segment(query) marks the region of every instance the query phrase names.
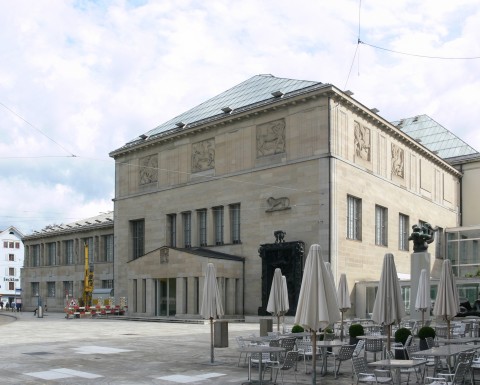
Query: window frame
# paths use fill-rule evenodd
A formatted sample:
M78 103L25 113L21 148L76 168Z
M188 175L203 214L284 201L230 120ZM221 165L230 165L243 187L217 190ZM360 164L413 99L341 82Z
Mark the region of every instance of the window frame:
M231 240L233 244L240 244L241 242L241 214L240 209L241 211L241 207L240 203L235 203L237 204L233 204L229 205L230 213L230 222Z
M217 206L212 208L213 212L214 224L214 235L215 245L223 245L224 243L224 206Z
M145 219L140 219L138 220L131 220L131 232L132 247L131 251L133 260L139 258L145 254Z
M405 251L409 251L409 219L410 219L408 215L401 213L399 213L399 246L399 250Z
M207 209L198 209L197 212L198 234L198 238L199 246L202 247L207 246L207 240L208 242L207 233Z
M349 194L347 196L347 227L346 231L347 239L359 241L363 240L362 239L362 199Z
M388 247L388 210L386 207L379 205L375 205L375 245L379 246L383 246Z

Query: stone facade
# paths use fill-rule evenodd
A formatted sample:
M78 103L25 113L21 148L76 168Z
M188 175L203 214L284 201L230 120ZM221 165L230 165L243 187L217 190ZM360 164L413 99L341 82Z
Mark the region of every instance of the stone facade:
M111 153L116 163L115 228L115 294L134 298L146 306L137 307L137 313L154 316L163 299L152 295L154 282L162 277L176 281L176 291L183 290L185 274L196 264L197 276L211 259L189 255L189 248L201 248L244 259L243 273L238 275L239 264L231 264L224 273L243 280L242 291L230 295L237 299L229 314L256 315L261 304L262 267L258 252L259 245L274 241L272 232L283 229L286 241L303 241L307 250L312 243L320 243L326 261L330 261L335 279L346 272L351 289L357 280L379 279L384 253L393 252L399 272L409 273L411 245L400 247L400 213L409 233L411 225L423 221L445 228L457 225L459 213L459 172L386 121L335 87L328 85L285 98L275 99L202 122L185 126L121 148ZM167 269L150 270L152 254L165 247L175 251L176 258L185 261ZM361 203L359 239L349 239L347 197L353 197ZM143 159L158 158L158 174L147 183L142 183ZM376 245L376 220L378 212L383 214L382 245ZM138 231L142 231L142 253L138 254ZM434 255L441 252L440 245L432 245L429 251ZM178 295L176 313L191 312L181 308ZM186 297L198 295L192 292Z

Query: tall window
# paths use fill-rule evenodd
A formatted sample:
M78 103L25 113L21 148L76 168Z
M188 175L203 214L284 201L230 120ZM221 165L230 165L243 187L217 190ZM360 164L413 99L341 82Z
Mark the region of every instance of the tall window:
M38 245L33 245L32 254L32 266L35 267L39 266L40 264L40 245L36 244Z
M39 296L39 282L31 282L31 288L32 296Z
M72 240L69 240L65 241L65 264L68 265L72 265L74 262L74 241Z
M63 281L63 294L66 296L73 296L73 281Z
M9 275L11 276L15 276L15 268L11 267L9 269Z
M409 235L408 233L409 229L409 218L408 216L403 214L399 214L399 249L402 250L408 251L409 249L409 245L408 241Z
M106 289L107 288L113 288L113 280L109 279L111 280L103 280L101 281L102 285L102 288Z
M104 255L104 261L109 262L113 262L114 256L114 235L110 234L103 237Z
M361 209L362 211L361 203L361 199L348 195L347 198L347 239L360 240L362 239L361 234Z
M47 282L47 296L50 297L54 297L56 296L55 283L56 282Z
M187 248L191 247L191 212L184 212L183 214L182 212L183 227L184 247Z
M170 247L176 247L176 240L177 236L176 231L176 223L177 215L175 214L168 214L167 217L167 232L169 244Z
M207 211L206 209L202 209L197 211L198 217L198 227L199 235L198 233L199 241L199 245L202 246L207 246Z
M15 282L8 282L8 287L10 291L13 290L15 290Z
M218 245L223 245L224 243L224 207L222 206L218 206L213 208L214 217L215 237L215 244Z
M52 242L47 244L47 251L48 265L52 266L56 264L56 243L54 242Z
M15 255L13 254L9 254L9 259L7 260L11 261L15 261Z
M131 221L132 237L132 256L134 260L144 255L144 244L145 224L144 220L137 220Z
M231 227L230 225L231 231L231 239L233 244L238 244L241 242L240 233L240 204L234 204L230 205L230 217Z
M388 212L387 208L377 205L375 207L375 241L376 245L384 246L388 246L388 229L387 225L388 221Z

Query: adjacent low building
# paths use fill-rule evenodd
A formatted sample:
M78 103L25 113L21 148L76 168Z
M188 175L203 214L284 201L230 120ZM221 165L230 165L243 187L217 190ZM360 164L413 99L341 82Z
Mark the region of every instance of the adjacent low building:
M16 307L17 303L21 304L21 287L20 283L21 269L23 267L24 259L24 247L21 239L23 235L20 231L13 226L11 226L1 231L0 232L0 246L1 250L0 267L0 301L2 302L3 308L6 308L7 303L10 308L12 304Z

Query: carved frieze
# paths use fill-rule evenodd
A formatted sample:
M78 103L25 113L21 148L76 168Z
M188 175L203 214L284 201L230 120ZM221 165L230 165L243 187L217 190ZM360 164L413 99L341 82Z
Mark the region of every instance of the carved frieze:
M154 155L147 156L140 159L139 176L139 184L144 185L156 182L158 181L158 157L156 154Z
M286 148L285 143L285 127L286 127L284 119L280 119L275 121L263 124L257 126L256 131L256 135L257 157L279 154L280 153L284 153Z
M282 197L278 198L270 197L267 199L267 203L270 207L265 211L268 212L278 211L290 209L290 201L288 197Z
M371 134L370 129L364 126L361 126L358 122L354 122L354 139L355 155L360 158L364 160L369 162L371 159Z
M391 165L392 163L391 170L392 176L396 176L402 178L404 178L404 150L400 147L395 144L392 143L391 148Z
M215 168L215 143L214 138L195 143L192 146L192 172L198 172Z

